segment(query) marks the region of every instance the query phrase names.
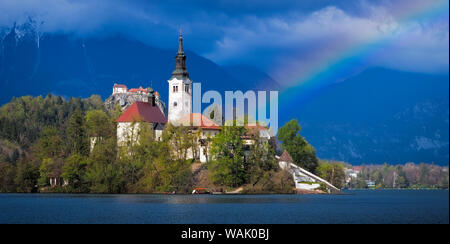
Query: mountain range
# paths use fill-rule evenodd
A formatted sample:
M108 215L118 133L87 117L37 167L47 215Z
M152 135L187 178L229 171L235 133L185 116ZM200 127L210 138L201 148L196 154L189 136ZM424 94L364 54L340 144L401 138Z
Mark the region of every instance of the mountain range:
M301 121L304 136L315 146L319 156L330 159L341 160L357 164L364 163L385 163L424 162L448 165L449 159L449 75L441 75L421 74L378 68L372 68L342 82L328 86L297 108L293 115Z
M316 148L318 156L322 158L345 161L355 164L368 163L379 163L432 162L448 165L449 157L449 114L448 93L449 79L448 75L419 74L379 68L372 68L344 81L326 87L300 105L293 104L289 113L280 114L280 121L285 122L292 118L297 118L303 127L302 134ZM129 87L150 86L159 92L166 102L168 93L167 82L173 72L177 43L174 39L174 49L170 50L152 47L144 43L121 36L80 38L68 33L39 33L30 22L13 28L0 28L0 105L8 102L13 96L54 94L65 97L76 96L87 97L93 94L99 94L104 99L111 95L113 83L123 83ZM249 65L223 66L187 50L187 68L194 82L202 82L202 90L215 90L222 92L226 90L276 90L280 88L279 83L265 73Z
M55 95L88 97L92 94L100 94L104 99L111 95L113 83L122 83L131 88L140 86L153 88L161 94L163 98L167 98L168 93L167 84L175 65L175 56L178 45L176 38L174 42L174 50L169 50L151 47L139 41L131 40L121 36L81 39L68 34L37 34L28 24L6 31L0 32L0 84L3 89L0 93L0 103L4 103L10 100L12 96L31 95L38 95L50 93ZM280 86L267 75L250 66L238 66L222 67L209 60L187 50L187 67L193 82L202 82L202 90L217 90L221 92L227 89L236 88L245 90L258 88L271 89L276 89ZM265 87L257 87L264 82Z

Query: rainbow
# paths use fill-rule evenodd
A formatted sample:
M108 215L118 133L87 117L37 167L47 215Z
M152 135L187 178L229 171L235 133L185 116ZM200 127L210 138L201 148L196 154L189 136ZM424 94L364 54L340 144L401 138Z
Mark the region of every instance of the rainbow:
M279 104L279 108L281 113L295 109L302 100L320 91L322 88L358 73L370 65L379 54L389 52L392 45L397 41L404 41L402 40L397 40L393 32L374 35L358 45L348 46L338 46L333 51L321 53L317 59L309 61L307 64L295 64L287 67L283 67L281 71L287 73L289 77L281 80L282 87L280 91ZM449 0L437 0L435 1L410 1L407 6L401 6L402 8L395 9L397 24L409 29L411 21L431 20L444 18L448 19L449 9Z

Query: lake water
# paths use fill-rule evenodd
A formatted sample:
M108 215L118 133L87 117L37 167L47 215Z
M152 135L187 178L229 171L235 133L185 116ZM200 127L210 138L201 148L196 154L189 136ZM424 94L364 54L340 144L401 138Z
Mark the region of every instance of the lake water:
M350 195L98 195L88 194L84 195L66 194L0 194L0 223L182 223L200 224L219 223L252 224L313 223L449 223L449 192L445 190L357 190L346 192Z

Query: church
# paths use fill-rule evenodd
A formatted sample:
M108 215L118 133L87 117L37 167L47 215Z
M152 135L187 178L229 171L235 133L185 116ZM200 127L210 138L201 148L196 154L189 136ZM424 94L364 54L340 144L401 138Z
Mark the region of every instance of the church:
M178 51L175 58L175 68L170 79L168 81L169 96L168 101L168 110L167 117L162 109L158 107L159 95L155 96L152 92L147 92L143 89L141 94L148 94L148 101L136 101L124 111L120 117L116 120L117 124L117 138L119 146L124 146L129 142L138 140L132 135L137 135L139 127L139 123L148 123L155 133L155 139L160 140L164 128L167 123L178 125L188 126L191 133L202 131L198 150L200 155L195 155L191 152L188 158L197 159L204 163L208 161L209 157L207 152L210 148L204 142L209 137L213 137L221 131L221 126L213 120L200 113L192 113L192 81L189 76L186 66L186 56L183 47L183 37L181 31L179 37ZM255 128L259 131L260 137L269 140L270 136L267 129L258 125ZM113 93L118 93L127 92L126 86L114 84ZM248 139L244 141L251 143Z

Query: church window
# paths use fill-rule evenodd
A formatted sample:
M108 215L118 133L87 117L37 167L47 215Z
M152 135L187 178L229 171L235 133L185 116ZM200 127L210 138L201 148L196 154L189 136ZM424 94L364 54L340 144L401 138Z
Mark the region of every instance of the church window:
M177 106L177 102L174 102L173 106L176 107Z
M178 86L173 86L173 91L174 93L178 92Z
M185 85L185 92L188 93L189 93L189 85Z

